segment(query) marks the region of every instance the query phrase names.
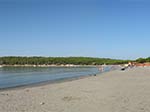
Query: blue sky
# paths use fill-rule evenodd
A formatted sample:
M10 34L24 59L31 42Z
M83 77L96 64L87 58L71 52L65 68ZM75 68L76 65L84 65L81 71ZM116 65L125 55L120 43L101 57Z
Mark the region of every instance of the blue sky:
M139 57L150 57L149 47L150 49L150 2L147 0L0 0L0 56L79 56L102 57L110 58L127 59L135 59Z

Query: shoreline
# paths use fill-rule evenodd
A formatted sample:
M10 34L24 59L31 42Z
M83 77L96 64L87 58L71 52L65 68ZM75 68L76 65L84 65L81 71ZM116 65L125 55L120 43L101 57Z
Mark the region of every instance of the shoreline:
M76 76L67 78L63 78L54 80L50 80L34 83L28 84L11 87L8 87L0 88L0 92L3 91L7 90L22 89L33 87L42 86L46 85L53 84L61 83L68 82L76 80L78 80L94 76L101 75L105 74L106 73L118 70L119 69L113 69L108 71L104 71L94 74L90 74L81 76L77 76L76 78ZM21 66L16 66L19 67L23 67ZM86 67L84 66L79 66L82 67ZM92 66L87 66L90 67L94 67ZM4 66L7 67L9 66ZM15 66L10 66L13 67ZM56 66L59 67L61 66Z
M12 87L0 88L0 92L5 91L13 90L24 89L29 88L38 87L46 85L56 84L68 82L74 81L86 78L90 77L95 76L95 74L92 74L93 75L89 75L77 77L67 78L55 80L45 81L40 82L36 83L29 84L25 85L23 85ZM104 73L98 73L100 74L98 75L102 74ZM97 75L99 74L96 74L96 76ZM107 72L103 72L105 73Z
M150 99L149 101L150 93L150 67L135 67L137 68L128 69L124 71L118 70L113 71L104 73L100 75L93 76L85 78L81 78L78 80L68 81L61 83L48 84L44 85L36 86L31 86L27 88L21 88L6 90L0 92L0 111L5 112L22 112L20 111L29 112L44 112L42 111L49 112L79 112L77 111L86 112L100 112L98 111L107 112L127 112L125 111L134 112L146 112L150 111Z
M68 64L66 65L0 65L0 67L93 67L102 66L100 65L76 65Z
M110 71L106 71L99 73L95 74L91 74L77 77L65 78L61 79L53 80L44 81L35 83L23 85L12 87L0 88L0 92L5 91L13 90L24 89L29 88L38 87L46 85L49 85L62 83L74 81L87 78L89 77L93 77L94 75L94 77L100 75L105 75L103 74L110 72L115 71L117 70L112 70Z
M63 65L31 65L25 64L27 65L0 65L0 68L7 67L97 67L110 66L123 66L120 64L112 65L114 64L110 65L75 65L71 64Z

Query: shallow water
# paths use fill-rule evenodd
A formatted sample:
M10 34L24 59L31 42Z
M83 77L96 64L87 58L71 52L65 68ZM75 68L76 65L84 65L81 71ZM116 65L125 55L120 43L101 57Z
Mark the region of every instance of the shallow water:
M32 84L48 81L53 81L57 80L66 79L89 75L100 73L100 71L95 67L4 67L0 68L0 89L12 87L27 85ZM110 69L110 67L105 67L104 71L109 71Z

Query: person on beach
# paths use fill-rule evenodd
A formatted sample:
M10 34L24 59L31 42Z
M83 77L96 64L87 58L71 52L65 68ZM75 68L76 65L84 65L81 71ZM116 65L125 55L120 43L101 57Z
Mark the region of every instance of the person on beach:
M102 72L103 72L104 69L102 65L99 67L99 71Z

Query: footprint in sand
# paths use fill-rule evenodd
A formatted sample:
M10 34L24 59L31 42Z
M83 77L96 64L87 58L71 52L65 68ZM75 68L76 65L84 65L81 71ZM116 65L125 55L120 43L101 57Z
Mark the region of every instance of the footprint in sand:
M82 99L78 97L66 96L61 99L64 101L70 101L78 100Z

